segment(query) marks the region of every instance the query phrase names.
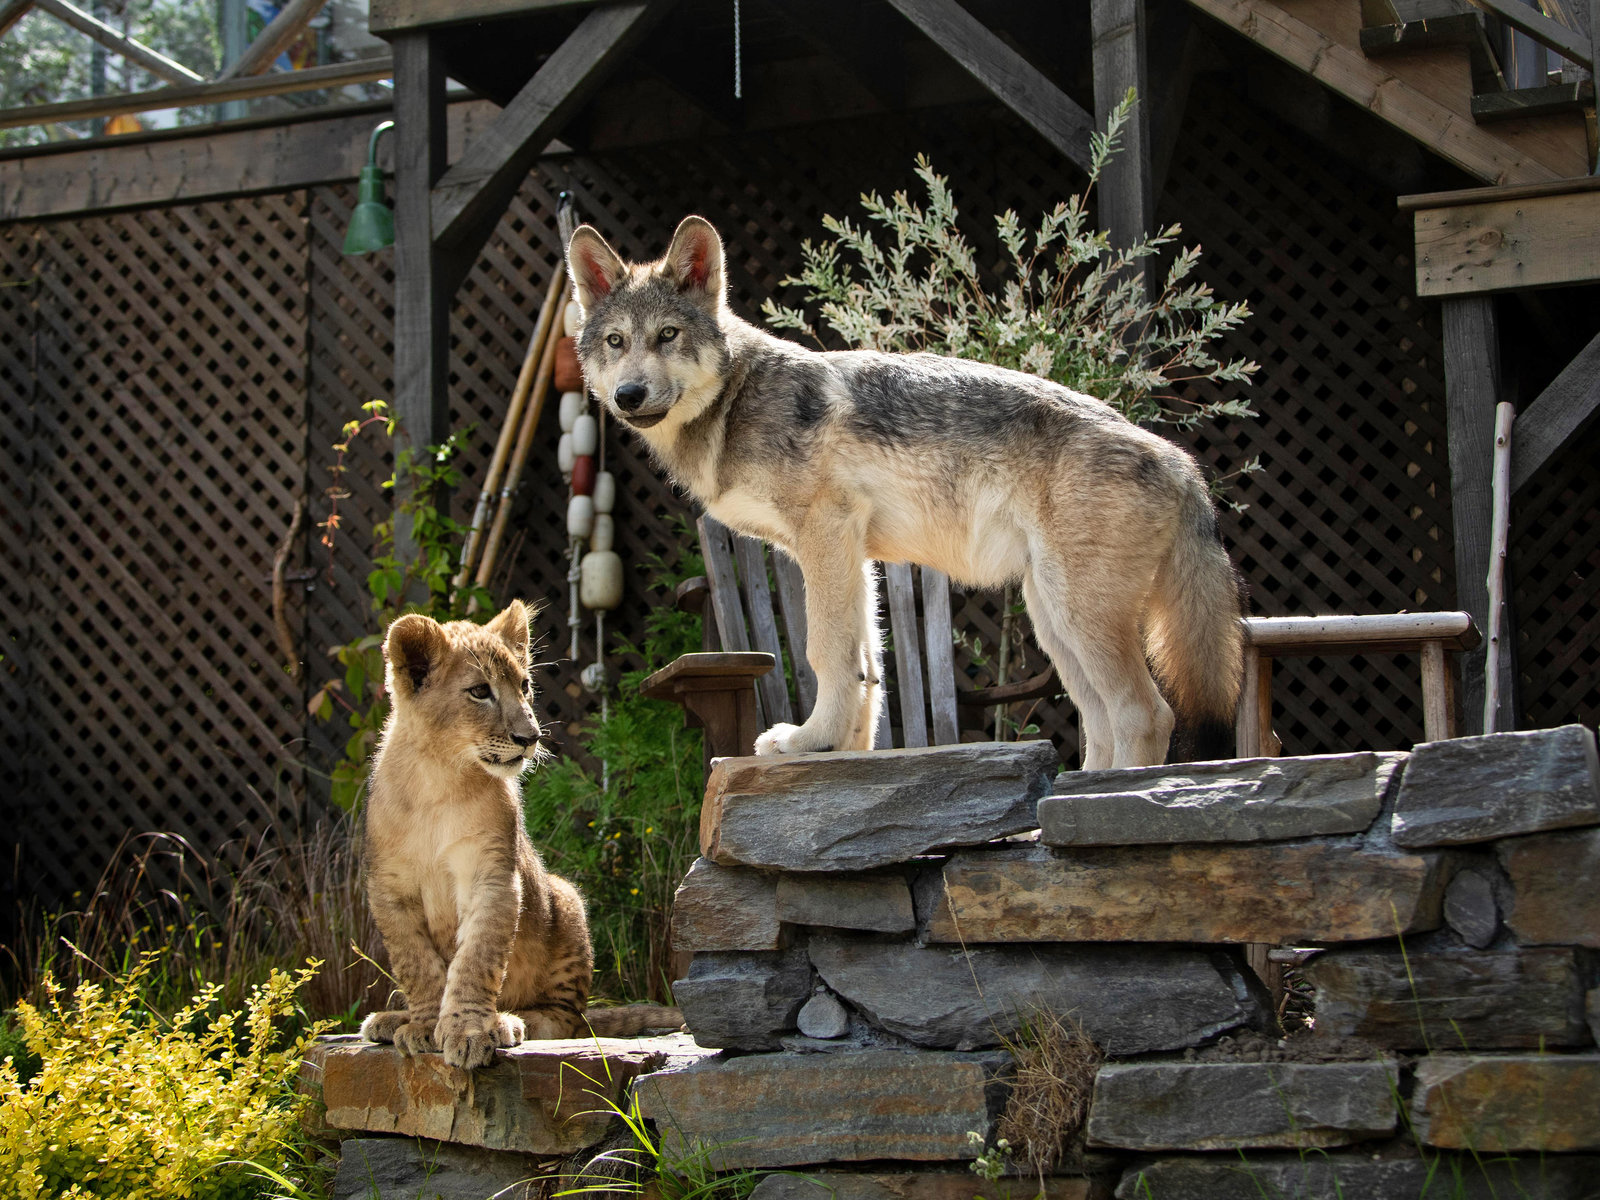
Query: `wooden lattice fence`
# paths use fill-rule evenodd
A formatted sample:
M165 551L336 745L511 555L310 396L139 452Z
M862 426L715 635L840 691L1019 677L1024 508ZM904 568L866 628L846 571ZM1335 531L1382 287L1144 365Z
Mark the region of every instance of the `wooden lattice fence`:
M338 252L354 189L338 183L271 195L1 228L0 305L1 592L10 618L0 671L0 784L16 807L27 882L48 900L89 883L125 831L177 828L210 852L317 788L345 733L305 717L306 697L334 672L325 651L371 629L365 580L373 525L385 511L386 451L379 438L359 441L350 456L342 529L331 561L316 539L338 429L370 398L388 396L392 378L391 258ZM1196 89L1159 212L1206 248L1205 275L1223 297L1249 299L1257 313L1230 348L1263 364L1251 395L1261 417L1202 429L1187 439L1209 467L1224 476L1258 453L1265 470L1235 485L1223 528L1263 613L1447 608L1455 601L1437 311L1413 298L1409 235L1384 184L1341 166L1260 111L1221 91ZM821 213L853 213L861 190L908 187L918 150L952 179L973 236L988 236L988 213L1011 206L1026 218L1081 185L1032 134L996 109L981 106L544 162L528 179L457 297L451 379L453 421L475 424L456 515L469 511L559 249L551 213L562 187L626 255L656 254L685 211L707 214L728 239L733 303L748 317L798 264L801 239L820 235ZM1569 452L1519 503L1517 591L1528 716L1540 724L1598 715L1595 526L1594 440ZM500 593L545 599L543 717L566 745L598 703L577 678L595 651L587 628L579 663L565 661L565 492L556 469L554 412L546 416L519 498ZM1414 663L1336 659L1281 664L1276 724L1288 752L1408 745L1422 733ZM630 441L612 428L608 454L619 483L618 545L627 563L677 559L687 507ZM273 633L268 574L295 500L304 498L313 524L295 549L292 619L309 671L298 685L283 670ZM999 636L996 597L975 591L957 597L957 623L992 648ZM668 597L635 570L613 630L637 639L645 612ZM1056 703L1032 715L1073 761L1078 740L1071 706Z

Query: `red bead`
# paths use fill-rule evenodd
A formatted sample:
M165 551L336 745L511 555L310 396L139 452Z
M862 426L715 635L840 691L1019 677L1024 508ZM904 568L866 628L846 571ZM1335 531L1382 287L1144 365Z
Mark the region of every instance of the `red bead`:
M577 495L592 495L597 474L596 459L591 455L580 455L575 458L571 478L572 494Z

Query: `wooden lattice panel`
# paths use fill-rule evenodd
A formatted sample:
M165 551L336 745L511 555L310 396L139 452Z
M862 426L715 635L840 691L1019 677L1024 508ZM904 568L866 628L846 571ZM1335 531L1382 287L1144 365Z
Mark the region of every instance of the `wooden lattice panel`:
M83 886L128 831L175 830L206 852L259 825L299 786L301 772L291 748L303 732L303 692L283 670L272 627L269 579L272 559L304 480L305 231L294 195L80 220L40 227L33 557L27 636L30 665L30 865L48 885Z

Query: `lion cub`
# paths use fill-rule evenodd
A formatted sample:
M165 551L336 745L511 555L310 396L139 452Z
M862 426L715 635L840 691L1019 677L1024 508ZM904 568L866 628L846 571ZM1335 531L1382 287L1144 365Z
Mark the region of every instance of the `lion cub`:
M367 895L407 1008L367 1016L360 1033L371 1041L392 1042L406 1055L438 1050L451 1065L469 1068L490 1064L496 1048L514 1046L526 1038L559 1038L596 1033L622 1035L682 1023L677 1009L645 1005L585 1012L594 964L583 900L572 883L548 872L525 832L517 777L543 754L533 711L528 607L516 600L485 626L459 620L442 624L420 614L403 615L390 626L384 648L392 707L371 775L365 842Z

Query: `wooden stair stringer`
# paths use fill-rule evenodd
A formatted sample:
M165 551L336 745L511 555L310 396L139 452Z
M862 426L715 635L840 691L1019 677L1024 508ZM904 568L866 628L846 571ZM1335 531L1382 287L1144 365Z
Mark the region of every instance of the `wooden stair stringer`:
M1418 50L1373 61L1360 50L1360 7L1345 0L1295 0L1292 13L1271 0L1187 0L1193 6L1430 149L1434 153L1485 182L1502 185L1541 182L1588 174L1587 137L1581 115L1563 114L1499 123L1490 130L1476 125L1471 112L1472 82L1465 49L1454 47Z

